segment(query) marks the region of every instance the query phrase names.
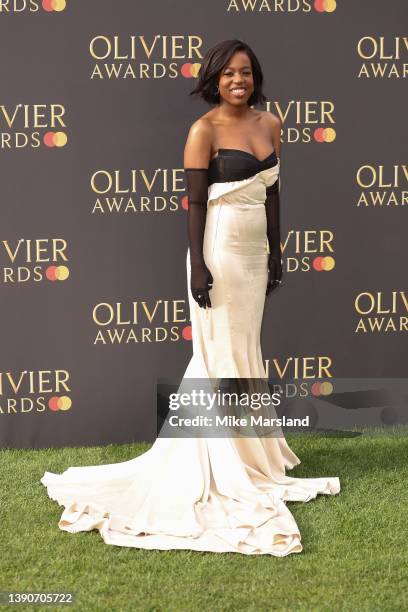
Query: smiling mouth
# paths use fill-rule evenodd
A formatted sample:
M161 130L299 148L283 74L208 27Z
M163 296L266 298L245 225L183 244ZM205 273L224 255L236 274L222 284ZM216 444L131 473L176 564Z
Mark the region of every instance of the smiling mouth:
M243 97L244 96L246 92L246 88L234 88L230 90L233 96L239 98Z

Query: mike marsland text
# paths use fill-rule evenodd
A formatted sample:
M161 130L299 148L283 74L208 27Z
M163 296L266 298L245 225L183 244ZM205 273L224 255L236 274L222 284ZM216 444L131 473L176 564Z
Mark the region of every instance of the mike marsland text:
M168 422L170 426L179 427L242 427L250 426L271 427L309 427L309 415L302 418L289 418L284 415L280 418L271 418L260 415L250 415L245 417L227 416L217 416L213 417L200 415L193 417L180 417L177 415L173 415L168 418Z

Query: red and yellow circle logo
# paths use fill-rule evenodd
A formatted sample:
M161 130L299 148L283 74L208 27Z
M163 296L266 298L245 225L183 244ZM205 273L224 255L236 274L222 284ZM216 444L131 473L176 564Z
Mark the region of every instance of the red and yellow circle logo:
M62 147L66 145L68 139L66 133L61 131L55 132L49 131L44 134L43 141L46 146L51 147Z
M314 5L315 10L318 12L334 12L336 9L336 0L315 0Z
M46 270L45 274L47 279L51 281L55 281L59 280L62 281L67 279L69 275L69 268L63 264L59 266L49 266Z
M42 6L45 11L50 12L54 11L58 12L63 11L66 7L66 0L43 0L42 2Z
M329 143L334 141L336 137L336 133L334 129L332 128L316 128L316 129L313 134L314 140L320 143L326 142Z
M333 257L331 256L318 256L313 260L312 264L313 268L317 271L331 271L335 266L335 261Z
M180 71L182 76L186 78L193 78L197 77L198 74L201 67L201 63L186 63L181 66L181 70Z
M70 409L72 405L72 401L70 397L66 396L54 396L49 399L48 404L49 409L54 412L61 411L66 411Z
M333 391L333 386L331 382L327 381L323 382L315 382L311 387L311 391L312 395L316 396L325 395L330 395Z

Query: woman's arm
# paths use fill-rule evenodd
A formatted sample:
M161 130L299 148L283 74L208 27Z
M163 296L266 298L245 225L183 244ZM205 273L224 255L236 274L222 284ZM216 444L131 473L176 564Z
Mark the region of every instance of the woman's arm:
M212 307L209 294L213 281L212 276L205 263L203 253L203 244L207 210L208 190L208 170L211 148L211 128L208 121L200 119L191 126L186 143L184 153L184 167L188 200L187 227L190 253L191 273L191 281L190 286L193 297L201 307Z
M278 177L274 184L266 189L266 195L265 206L267 221L267 235L270 253L268 260L268 265L269 275L266 296L273 289L280 285L282 274L281 251L280 226L280 171ZM271 137L277 157L281 160L281 135L282 123L280 119L268 112L269 116L268 120L271 132Z

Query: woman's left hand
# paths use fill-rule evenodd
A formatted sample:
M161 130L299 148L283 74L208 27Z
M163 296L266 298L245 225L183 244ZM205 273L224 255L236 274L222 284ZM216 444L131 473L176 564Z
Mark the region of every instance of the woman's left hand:
M266 291L266 296L268 296L270 292L280 286L282 281L282 273L283 275L282 267L282 263L281 258L270 254L268 260L268 279Z

